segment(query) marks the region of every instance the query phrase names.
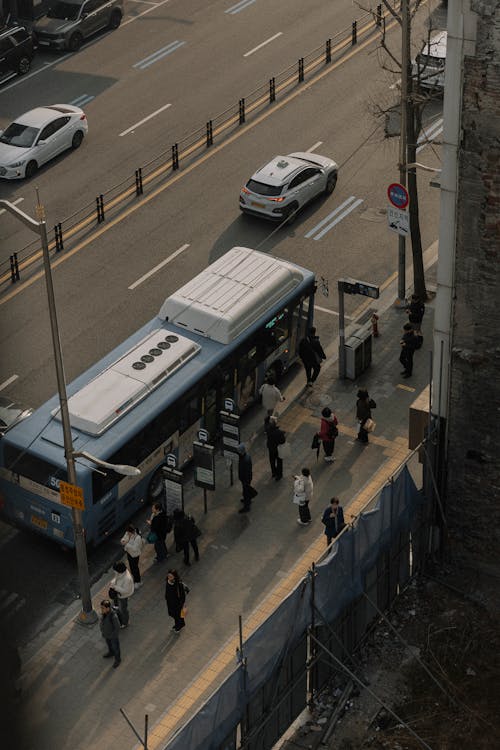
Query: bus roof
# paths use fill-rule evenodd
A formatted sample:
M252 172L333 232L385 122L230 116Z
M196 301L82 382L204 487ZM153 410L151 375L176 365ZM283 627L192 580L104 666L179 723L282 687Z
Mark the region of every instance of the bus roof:
M239 346L245 337L246 328L228 346L186 329L182 335L176 325L155 317L71 383L67 389L74 451L87 450L99 457L109 456L122 445L132 431L139 431L149 424L152 414L158 413L176 400L179 394L195 386L203 376L211 372L226 354ZM53 417L59 413L59 399L56 395L6 434L3 440L19 447L29 447L30 451L60 465L65 466L63 434L60 422ZM149 363L151 375L143 376L148 368L133 371L133 376L126 372L126 378L133 377L137 382L131 390L137 389L135 395L138 399L129 404L118 398L123 407L117 419L110 418L110 403L117 404L111 384L117 373L121 382L126 367L141 360L142 351L161 340L167 340L170 335L181 339L185 358L178 367L171 358L164 358L169 349ZM265 306L261 306L258 316L247 316L248 333L258 330L264 318L271 317L287 299L286 291L306 291L314 281L314 275L311 271L253 250L234 248L251 254L260 263L260 255L272 263L269 268L282 263L297 275L295 287L288 284L278 296L273 286ZM169 376L164 377L157 368L163 371L168 368L159 365L160 360L175 367ZM232 257L231 250L216 263ZM78 471L85 471L87 467L81 466ZM109 381L106 373L111 373Z
M243 247L235 247L166 299L159 312L159 317L184 329L224 344L229 344L258 319L276 302L297 287L304 279L303 271L292 263Z

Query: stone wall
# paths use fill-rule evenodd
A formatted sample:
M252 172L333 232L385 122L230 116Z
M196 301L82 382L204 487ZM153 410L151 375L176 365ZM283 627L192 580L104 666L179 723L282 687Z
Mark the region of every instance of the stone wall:
M472 9L478 16L476 57L465 59L462 119L463 137L459 158L459 196L456 256L456 297L454 310L449 421L449 455L447 479L447 514L452 542L451 553L468 567L500 576L500 205L500 2L493 0L472 3Z

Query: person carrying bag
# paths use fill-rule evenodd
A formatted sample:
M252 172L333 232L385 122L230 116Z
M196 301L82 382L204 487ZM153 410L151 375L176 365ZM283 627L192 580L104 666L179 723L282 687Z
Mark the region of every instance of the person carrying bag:
M293 503L298 505L299 515L297 519L297 523L303 526L308 525L311 521L311 516L309 506L309 502L312 498L313 494L313 481L308 468L303 468L300 475L296 475L294 478L294 486Z

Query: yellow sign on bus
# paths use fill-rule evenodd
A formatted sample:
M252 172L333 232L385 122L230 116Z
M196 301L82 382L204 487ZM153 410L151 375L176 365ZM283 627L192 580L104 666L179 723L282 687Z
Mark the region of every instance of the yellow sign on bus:
M64 505L78 509L83 510L85 509L83 489L82 488L60 480L59 488L61 501Z

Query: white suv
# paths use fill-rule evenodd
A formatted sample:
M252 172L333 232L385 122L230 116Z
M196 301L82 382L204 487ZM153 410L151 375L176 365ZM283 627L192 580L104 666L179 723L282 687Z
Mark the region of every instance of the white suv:
M284 156L277 156L271 161L256 172L240 191L239 206L242 212L280 222L285 221L291 223L301 208L321 194L331 194L335 188L337 180L338 165L330 158L307 152L297 152Z

